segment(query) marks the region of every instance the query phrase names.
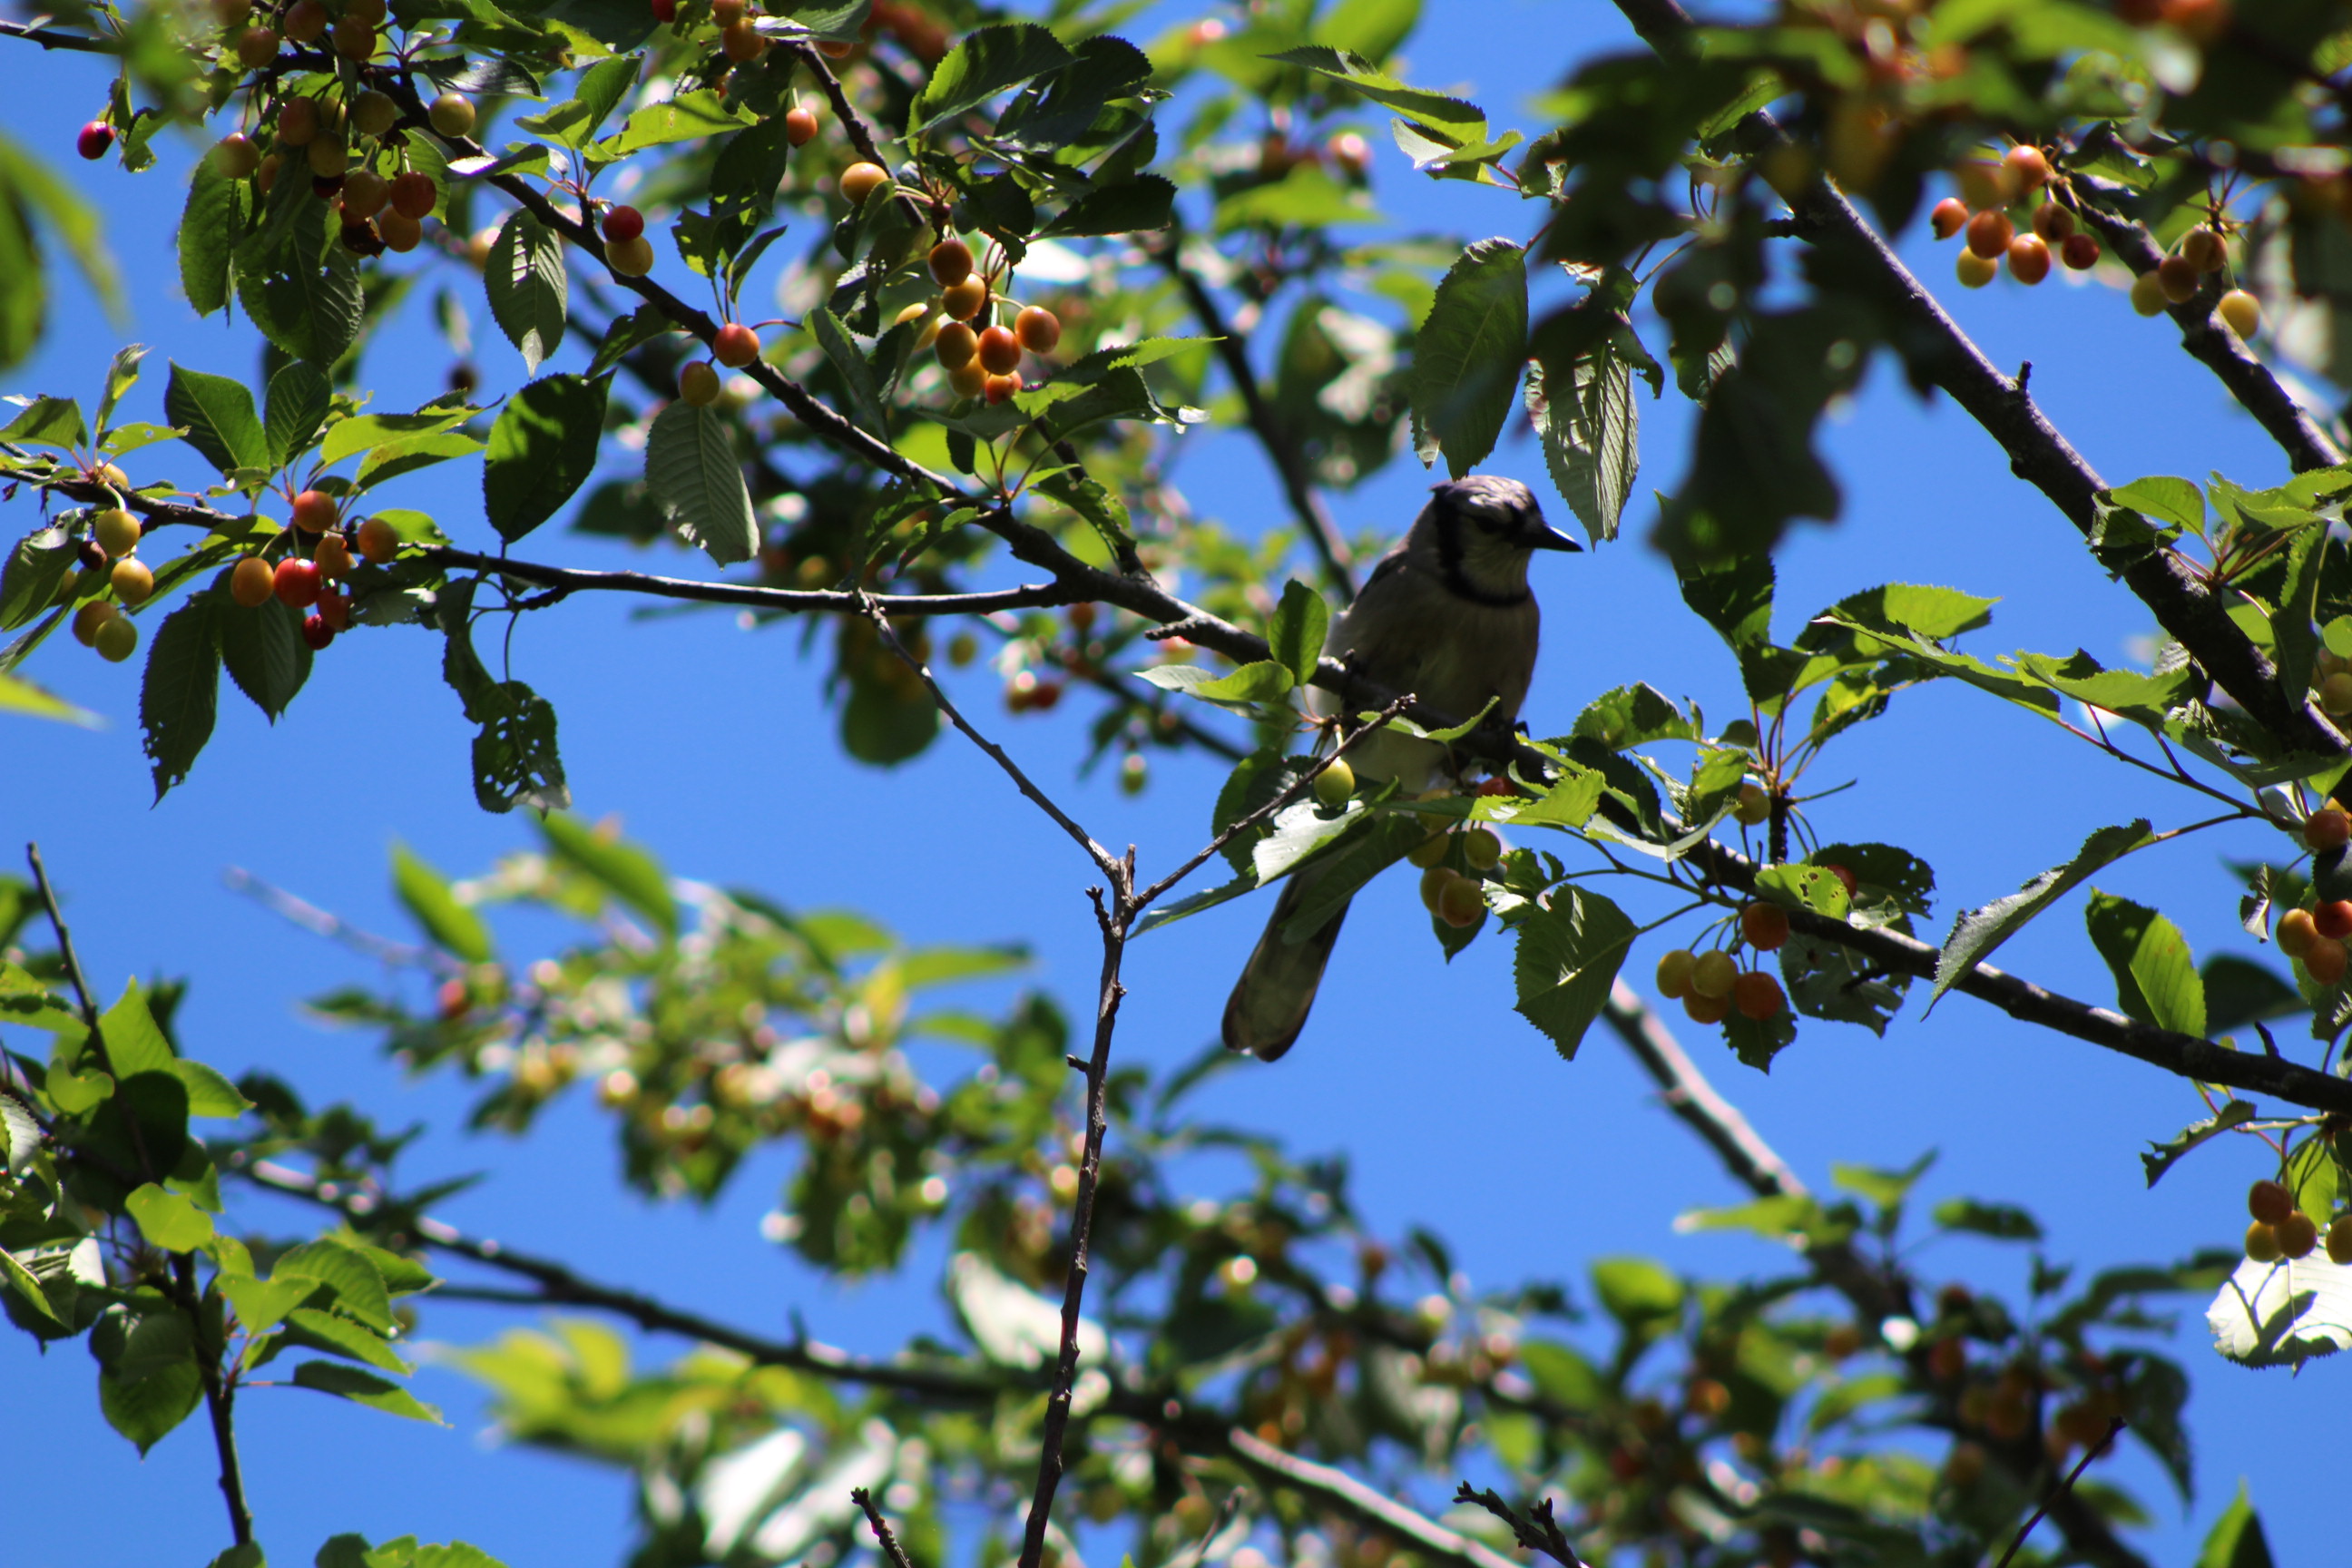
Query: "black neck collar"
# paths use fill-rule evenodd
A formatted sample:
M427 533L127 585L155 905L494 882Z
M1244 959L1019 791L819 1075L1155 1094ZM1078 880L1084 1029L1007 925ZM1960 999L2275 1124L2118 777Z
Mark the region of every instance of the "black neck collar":
M1510 608L1528 603L1532 596L1531 589L1523 584L1518 589L1500 593L1477 585L1465 571L1465 551L1462 536L1463 520L1456 514L1449 512L1440 515L1436 535L1442 576L1450 593L1461 598L1491 608Z

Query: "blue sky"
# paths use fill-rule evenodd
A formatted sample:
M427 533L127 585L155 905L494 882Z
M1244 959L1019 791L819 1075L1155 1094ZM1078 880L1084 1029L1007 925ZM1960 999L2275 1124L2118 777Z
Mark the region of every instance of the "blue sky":
M394 838L457 875L532 842L525 824L478 812L467 781L467 727L425 636L373 632L340 640L276 728L234 696L190 781L152 809L136 722L137 666L108 667L60 638L26 672L110 721L94 732L8 720L0 750L0 847L41 841L91 967L110 993L134 973L193 976L182 1028L194 1054L431 1123L410 1173L497 1173L446 1210L452 1221L772 1330L796 1310L818 1336L874 1351L941 1318L924 1273L848 1289L817 1280L757 1237L784 1164L758 1162L711 1210L655 1209L621 1192L597 1118L569 1105L521 1147L463 1134L452 1084L404 1082L362 1037L322 1032L296 1016L297 999L371 972L223 887L232 865L383 931L405 932L385 872ZM756 886L788 904L860 906L916 941L1028 940L1043 982L1081 1007L1097 962L1084 862L971 749L950 739L890 773L848 764L790 629L745 630L723 612L637 620L620 598L586 596L522 624L514 668L555 703L579 810L619 818L678 875ZM1309 1150L1349 1150L1360 1200L1377 1225L1440 1229L1479 1286L1580 1274L1591 1258L1634 1251L1720 1276L1776 1266L1759 1242L1674 1232L1676 1214L1739 1195L1603 1035L1570 1065L1511 1011L1507 949L1487 940L1446 967L1402 877L1359 900L1307 1034L1278 1068L1229 1073L1203 1094L1203 1110ZM1698 1059L1811 1183L1836 1160L1894 1166L1939 1149L1925 1194L2028 1204L2046 1223L2051 1256L2085 1266L2170 1258L2238 1235L2252 1146L2208 1150L2148 1192L2136 1153L2200 1113L2186 1084L1956 997L1888 1035L1813 1024L1765 1079L1686 1028ZM1824 439L1848 494L1844 521L1800 529L1780 556L1782 622L1887 580L1945 584L2002 599L1971 649L2127 657L2149 619L1957 408L1917 399L1882 364ZM453 1424L430 1429L297 1392L244 1401L241 1436L265 1543L294 1563L336 1531L473 1541L517 1568L615 1560L629 1498L623 1477L518 1449L485 1452L472 1385L430 1368L418 1380ZM1816 810L1824 837L1897 842L1937 865L1940 923L2068 857L2089 830L2142 815L2171 826L2205 813L2017 710L1958 689L1921 690L1835 748L1817 777L1862 783ZM2110 483L2154 472L2277 483L2283 462L2161 322L2137 319L2116 291L2054 281L1948 301L1997 363L2032 360L2036 399ZM192 1424L142 1462L97 1416L93 1366L78 1344L40 1355L22 1338L0 1344L13 1420L0 1428L12 1560L36 1567L206 1560L217 1515L209 1448ZM1538 562L1546 646L1526 715L1538 733L1563 729L1591 695L1636 679L1730 714L1738 679L1715 636L1682 607L1663 561L1633 538L1587 556ZM2319 1402L2340 1371L2248 1374L2212 1358L2192 1307L2177 1348L2192 1374L2200 1494L2185 1521L2147 1464L2121 1465L2157 1510L2152 1555L2180 1562L2245 1475L2283 1563L2325 1560ZM159 418L164 361L245 374L256 353L247 331L195 320L177 296L169 248L184 148L142 178L71 157L71 132L103 102L99 63L18 49L0 122L104 205L153 374L131 395L133 417ZM1412 79L1469 92L1507 125L1566 58L1630 41L1614 10L1593 0L1437 5L1408 56ZM977 673L958 689L1104 843L1138 843L1148 876L1198 845L1222 772L1210 759L1160 761L1143 798L1075 779L1082 718L1005 720ZM1120 1055L1171 1065L1202 1046L1263 911L1247 902L1151 935L1132 952ZM2240 827L2133 858L2097 880L2173 916L2199 952L2247 949L2222 859L2286 852L2263 830ZM1245 441L1204 431L1180 469L1196 509L1248 531L1282 521L1279 490ZM1524 238L1529 212L1504 195L1420 182L1383 146L1375 174L1384 209L1408 224ZM94 395L117 334L69 286L43 354L5 388ZM2104 1004L2113 987L2082 934L2079 894L2007 948L2004 967ZM439 388L445 364L422 301L370 359L380 407L407 408ZM1332 507L1346 529L1402 530L1428 479L1408 458ZM1643 496L1678 481L1689 419L1674 394L1644 407ZM439 472L410 490L460 542L486 543L471 473ZM696 561L604 546L550 529L529 543L534 558L688 572ZM1930 1266L2011 1284L2017 1256L1953 1243ZM524 366L477 309L486 392L511 392ZM461 1306L434 1311L431 1333L464 1342L508 1320ZM1949 278L1950 254L1913 235L1908 253L1931 284ZM1522 441L1487 465L1541 483L1539 454ZM503 923L508 952L533 955L551 927ZM162 447L132 469L188 472L194 460ZM0 510L12 536L35 518L23 496Z

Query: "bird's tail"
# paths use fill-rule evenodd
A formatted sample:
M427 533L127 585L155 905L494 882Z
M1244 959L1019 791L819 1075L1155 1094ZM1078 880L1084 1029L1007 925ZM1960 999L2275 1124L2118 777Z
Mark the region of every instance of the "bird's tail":
M1320 868L1312 868L1286 879L1262 934L1231 994L1223 1019L1223 1039L1228 1049L1249 1052L1264 1061L1276 1060L1289 1049L1305 1025L1348 909L1344 901L1317 931L1298 940L1286 939L1283 929L1301 908L1320 876Z

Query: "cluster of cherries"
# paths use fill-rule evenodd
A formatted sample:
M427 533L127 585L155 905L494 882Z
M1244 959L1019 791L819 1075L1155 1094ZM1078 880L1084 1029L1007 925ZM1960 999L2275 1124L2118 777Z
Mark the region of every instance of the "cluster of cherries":
M1779 1016L1787 1005L1779 980L1763 968L1742 969L1730 952L1716 948L1700 954L1678 948L1661 956L1654 980L1661 995L1681 1002L1691 1021L1706 1026L1722 1022L1732 1010L1748 1019L1761 1021ZM1745 904L1738 915L1741 941L1758 952L1773 952L1785 944L1791 931L1788 913L1778 905L1760 901Z
M91 532L78 548L79 573L65 584L68 601L103 580L114 597L93 599L81 605L70 621L75 638L112 663L127 660L139 644L136 624L121 611L143 604L155 591L152 571L133 554L144 531L139 519L126 509L116 507L100 510L93 520Z
M2257 1264L2305 1258L2321 1247L2321 1236L2315 1222L2301 1210L2289 1188L2275 1180L2256 1181L2248 1191L2248 1208L2252 1217L2243 1239L2244 1254ZM2325 1250L2330 1261L2339 1266L2352 1264L2352 1215L2336 1219L2325 1234Z
M291 609L306 613L300 627L305 643L314 650L322 650L351 624L352 602L349 593L339 585L361 560L381 566L393 561L400 542L393 527L377 517L362 520L346 536L333 496L309 489L292 498L291 513L297 548L273 563L258 554L244 557L230 573L229 594L237 605L255 610L274 597ZM310 541L307 557L298 546Z

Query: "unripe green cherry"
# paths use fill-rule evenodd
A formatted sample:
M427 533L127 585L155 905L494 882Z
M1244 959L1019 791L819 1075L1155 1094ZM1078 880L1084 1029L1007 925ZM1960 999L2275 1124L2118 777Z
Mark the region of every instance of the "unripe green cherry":
M100 512L94 521L94 538L110 557L118 558L131 553L135 550L143 531L139 519L126 509L110 508Z
M474 104L463 95L454 91L441 93L428 108L428 118L434 130L446 138L457 138L467 135L475 126L477 115Z
M1313 792L1318 801L1326 807L1337 808L1345 805L1354 793L1356 779L1352 766L1343 758L1335 758L1314 780Z
M1462 835L1462 846L1465 861L1474 871L1485 871L1497 865L1504 852L1500 838L1489 828L1478 826Z

